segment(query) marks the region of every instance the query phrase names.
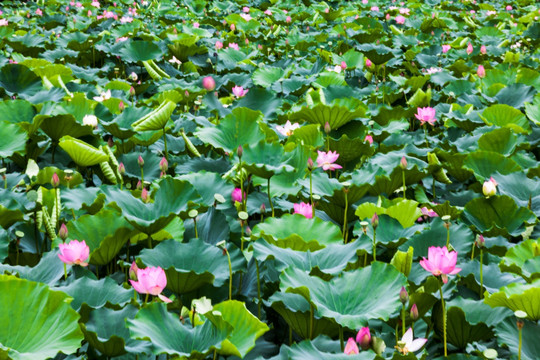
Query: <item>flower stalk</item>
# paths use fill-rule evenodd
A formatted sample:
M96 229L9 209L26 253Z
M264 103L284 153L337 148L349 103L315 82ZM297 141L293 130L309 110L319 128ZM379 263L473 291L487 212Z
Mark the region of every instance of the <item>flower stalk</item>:
M440 281L438 281L439 288L441 300L442 309L443 317L443 332L444 352L444 356L447 357L447 333L446 328L447 324L446 313L444 298L443 296L442 285Z

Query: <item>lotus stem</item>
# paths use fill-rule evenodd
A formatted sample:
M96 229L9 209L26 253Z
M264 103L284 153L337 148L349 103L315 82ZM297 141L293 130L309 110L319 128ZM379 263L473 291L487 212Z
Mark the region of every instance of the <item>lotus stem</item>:
M473 243L472 248L471 256L471 260L473 260L474 256L475 245L476 247L475 243Z
M258 304L258 318L261 319L261 308L262 304L261 293L260 274L259 266L258 261L259 260L255 259L256 268L257 276L257 284Z
M402 172L403 191L403 198L405 201L406 197L406 184L405 173L405 169L403 169Z
M521 360L522 346L522 327L524 326L518 326L519 339L518 348L518 360Z
M480 252L480 299L483 299L483 250L481 247Z
M376 261L376 228L374 228L373 231L373 261Z
M166 131L165 127L164 126L163 131L164 148L165 155L164 155L167 161L168 161L168 150L167 146Z
M144 304L145 306L147 302L148 302L149 294L150 293L147 293L145 297Z
M340 325L339 329L339 333L340 343L341 350L343 353L344 349L344 340L343 329Z
M444 356L447 357L447 341L446 322L446 312L444 299L443 295L442 286L440 281L438 281L440 294L442 307L443 319L443 331L444 351Z
M196 238L198 238L198 234L197 225L196 217L193 218L194 224L195 239Z
M314 318L314 308L310 301L310 319L309 334L309 338L310 340L313 339ZM341 336L341 341L343 341L343 340ZM343 345L342 343L342 347L343 349Z
M246 211L247 209L247 202L246 195L244 191L244 180L242 174L242 162L240 159L239 165L240 183L241 192L242 206L242 210Z
M63 264L64 270L64 279L67 280L67 267L65 263Z
M426 146L429 150L429 145L427 135L427 127L425 123L424 124L424 132L425 138Z
M270 181L271 177L269 177L267 183L267 188L268 198L271 208L272 213L272 217L274 217L274 208L271 197L270 192Z
M217 349L214 349L213 358L213 360L216 360L217 358Z
M233 276L231 260L230 255L228 251L229 250L225 248L225 250L228 260L229 272L230 276L229 281L229 300L232 300L232 284Z
M436 181L434 176L433 178L432 186L433 198L434 203L436 199Z
M345 204L344 215L343 231L344 237L344 243L347 244L348 238L347 216L348 208L348 189L344 189Z
M405 332L405 327L406 329L405 322L405 304L402 304L401 318L402 322L402 333L404 336Z
M314 214L314 204L313 199L312 182L312 172L310 169L309 173L310 187L310 201L312 208L312 214Z
M143 166L140 167L141 171L141 186L144 187L144 173Z

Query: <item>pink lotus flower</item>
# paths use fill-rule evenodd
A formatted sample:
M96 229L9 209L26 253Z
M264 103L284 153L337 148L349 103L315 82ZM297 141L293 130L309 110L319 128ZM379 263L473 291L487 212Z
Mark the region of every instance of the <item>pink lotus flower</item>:
M507 5L506 8L507 11L511 11L513 9L511 5Z
M366 5L367 3L368 5L368 0L362 0L362 4Z
M404 16L401 15L397 15L395 19L397 24L404 24L406 19Z
M406 15L410 15L410 9L408 8L400 8L399 11L400 14Z
M345 61L342 61L340 65L340 66L342 70L346 70L347 69L347 65Z
M228 48L233 48L231 49L239 50L239 45L236 43L229 43L228 46Z
M97 8L100 8L100 4L99 1L94 1L90 4L93 6Z
M249 13L250 12L250 8L246 6L243 7L243 12L245 13Z
M370 10L373 11L379 11L379 7L377 6L372 6Z
M294 130L300 127L301 126L297 123L292 124L288 119L286 123L284 126L277 125L276 128L281 134L285 136L289 136L293 134Z
M436 212L431 209L429 209L426 207L422 207L421 209L422 215L429 217L437 217L439 216Z
M466 52L467 52L468 55L472 54L473 50L473 47L471 42L469 42L467 48Z
M371 336L369 327L362 327L358 332L356 336L356 340L360 345L360 347L364 350L365 350L369 349L371 342Z
M133 20L133 18L129 16L122 16L122 18L120 20L121 23L131 23Z
M166 275L164 271L161 267L148 267L144 269L137 269L137 281L131 280L130 281L131 284L138 293L145 294L156 295L163 301L167 303L171 303L173 301L168 298L160 294L167 285L167 280Z
M370 145L374 144L373 143L373 137L370 135L366 135L364 141L365 142L369 142Z
M216 49L222 49L223 47L223 43L219 41L216 41L215 45Z
M359 349L356 343L352 337L350 337L347 342L344 349L344 353L347 355L355 354L359 354Z
M333 170L340 169L343 167L339 165L333 163L338 159L339 155L337 151L331 152L333 151L328 151L327 153L320 151L318 151L318 156L316 160L317 162L317 166L323 168L323 170Z
M8 26L8 20L6 19L0 19L0 26Z
M289 23L293 22L292 21L292 20L291 16L287 16L286 18L286 22Z
M272 12L268 9L264 11L264 15L265 14L269 16L273 15L272 14Z
M484 65L479 65L477 69L477 74L479 78L484 78L486 74L485 69L483 66Z
M43 14L42 10L38 8L38 10L37 8L35 12L36 14L36 15L40 16L44 15Z
M72 240L67 244L63 243L59 244L60 253L58 256L62 262L69 265L73 265L88 266L88 261L90 250L86 244L84 240L80 242L76 240Z
M449 252L446 246L442 247L435 247L433 246L428 248L428 259L424 258L420 261L420 265L427 271L431 272L434 276L438 276L442 275L443 282L446 283L447 281L447 275L453 275L459 273L461 270L461 268L456 268L457 256L457 252L453 251Z
M497 183L493 178L494 177L490 177L490 179L484 182L482 189L483 190L483 194L487 197L493 196L496 194L497 188L496 188L498 184Z
M198 22L194 22L193 25L194 28L199 28L200 24Z
M236 86L232 88L232 93L238 98L240 98L244 96L248 93L249 90L246 89L246 91L243 87L239 86Z
M451 45L442 45L442 51L443 53L447 53L451 48Z
M214 90L216 85L215 81L212 76L208 76L203 78L202 83L203 86L206 90L210 91Z
M251 15L243 13L239 15L244 19L244 20L249 22L252 18Z
M428 339L423 338L413 339L413 332L411 327L405 333L402 338L398 343L397 348L401 353L405 355L411 352L415 352L419 350L424 346Z
M436 120L435 116L436 112L437 111L433 108L429 107L424 107L426 108L418 108L417 110L417 114L415 114L415 116L419 121L420 119L420 124L422 125L427 122L428 123L433 126Z
M240 188L235 188L231 194L232 201L235 202L242 202L242 193ZM246 195L244 191L244 198L246 198Z
M304 216L309 219L313 218L313 209L311 205L312 204L302 202L301 203L297 203L293 204L294 212L292 213L296 214L300 214Z

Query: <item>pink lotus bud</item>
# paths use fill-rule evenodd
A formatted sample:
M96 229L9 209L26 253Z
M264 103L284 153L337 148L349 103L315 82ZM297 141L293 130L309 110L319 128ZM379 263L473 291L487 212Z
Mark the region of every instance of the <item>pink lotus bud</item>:
M469 42L467 48L466 52L467 52L468 55L472 54L473 50L473 47L471 42Z
M123 101L120 101L118 106L120 111L123 111L125 108L125 103L124 105Z
M243 201L242 196L241 188L235 188L231 194L231 198L233 202L241 202ZM247 197L244 191L244 199Z
M478 238L475 242L478 248L483 248L485 245L485 240L483 236L483 235L480 234L478 237Z
M356 336L356 340L360 345L360 347L364 350L370 349L369 348L371 344L371 336L369 327L362 327L358 332Z
M223 47L223 43L219 41L216 41L215 45L216 49L222 49Z
M359 349L356 343L353 338L349 338L345 346L344 350L344 354L349 355L355 354L359 354Z
M372 63L370 59L366 58L366 67L370 68L373 64Z
M389 13L387 13L385 17L387 21L390 20L391 17Z
M405 287L403 285L402 287L399 294L400 301L404 304L408 302L409 297L408 293Z
M65 224L63 222L60 228L58 233L58 237L60 237L64 242L67 239L68 235L68 230Z
M124 173L125 175L125 166L122 161L120 164L119 162L118 169L119 173L123 175Z
M324 126L324 130L326 134L329 134L331 132L331 128L329 122L327 121Z
M413 304L410 311L410 316L413 321L416 321L419 317L418 309L416 304Z
M342 70L346 70L347 69L347 65L345 61L342 61L340 67L341 65L341 68Z
M260 44L257 45L257 46L259 50L262 50L263 48L264 47Z
M141 194L141 198L144 203L148 203L149 201L149 195L147 189L143 187Z
M293 22L292 21L292 20L290 16L287 16L286 18L286 22L289 23Z
M167 172L168 168L168 162L165 157L163 157L160 162L159 165L160 170L165 173Z
M133 86L131 86L129 90L129 94L130 96L134 96L136 93L136 92ZM135 79L134 81L136 81Z
M327 8L323 11L326 13L329 13L329 10L331 9Z
M203 86L206 90L210 91L214 90L216 85L215 80L210 76L206 76L208 77L204 77L202 81Z
M477 69L477 74L479 78L484 78L486 74L485 70L483 65L479 65Z
M480 49L480 53L484 55L487 53L487 50L485 45L482 45Z
M57 174L58 173L54 173L51 180L51 186L52 184L53 188L57 188L60 184L60 180Z
M138 190L142 188L142 182L140 180L137 182L136 189Z
M511 11L513 9L511 5L507 5L506 8L507 11Z
M245 40L245 44L248 45L249 43L249 39L246 38Z
M139 155L138 160L138 165L141 167L145 166L144 165L144 161L141 155Z
M371 219L371 223L373 228L376 229L378 227L379 223L379 218L377 214L378 213L374 213L373 217Z
M243 154L243 148L240 144L237 149L237 154L239 158L241 158Z
M497 184L495 180L491 177L490 179L484 182L482 190L483 190L483 194L487 197L493 196L495 195L497 190L496 188Z
M372 136L368 134L368 135L365 136L364 142L369 142L370 145L374 144L373 143L373 138Z
M231 24L230 26L230 30L234 32L236 28L235 25L236 24Z
M129 278L134 281L137 281L137 272L139 269L135 262L136 261L133 261L129 269Z
M314 163L312 159L310 158L308 158L307 163L308 168L309 170L313 170L314 166Z
M263 214L266 212L266 207L264 203L262 203L260 207L260 211L262 215Z
M407 170L408 162L407 164L407 159L403 156L400 161L400 167L405 170L406 168Z

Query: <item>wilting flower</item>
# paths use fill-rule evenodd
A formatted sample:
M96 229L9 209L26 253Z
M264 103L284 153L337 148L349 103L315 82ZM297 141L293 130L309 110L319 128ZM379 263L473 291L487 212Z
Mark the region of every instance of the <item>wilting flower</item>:
M284 126L277 125L276 128L281 134L285 136L289 136L293 134L294 130L300 127L301 126L297 123L292 124L288 119L286 123Z
M483 65L479 65L477 69L477 74L479 78L484 78L486 74L485 69Z
M369 348L371 344L371 336L369 327L362 327L358 332L356 336L356 340L362 349L365 350L369 349Z
M420 119L420 124L422 125L427 122L428 123L433 126L436 120L435 116L436 112L437 111L433 108L429 107L426 107L422 108L418 108L417 110L417 114L415 114L415 116L419 121Z
M431 209L429 209L426 207L422 207L421 209L422 215L429 217L437 217L439 216L436 212Z
M466 51L468 55L472 54L473 50L473 47L471 42L469 42L467 47Z
M359 354L359 349L356 343L352 337L350 337L347 342L344 349L344 353L347 355L355 354Z
M497 183L493 178L494 177L490 177L490 179L484 182L482 189L483 190L483 194L487 197L493 196L496 194L497 188L496 188L498 184Z
M93 98L95 101L102 102L111 98L111 91L109 90L105 91L107 92L102 92L100 95Z
M173 55L171 59L167 60L172 64L175 64L180 65L183 63Z
M336 150L335 152L330 151L326 152L318 151L318 156L316 160L317 162L317 166L323 168L323 170L334 170L342 168L342 166L333 163L338 159L339 155Z
M246 91L243 87L239 86L234 86L232 89L232 93L238 98L245 96L248 92L249 90L246 89Z
M131 280L130 281L131 284L138 293L145 294L157 295L161 300L167 303L173 302L168 298L160 294L167 285L167 280L166 275L164 271L161 267L148 267L144 269L137 269L136 273L137 277L137 281Z
M311 205L312 204L302 202L301 203L297 203L293 204L294 212L294 214L300 214L310 219L313 218L313 209Z
M405 355L411 352L415 352L421 349L428 340L424 338L413 339L413 332L411 327L405 333L402 338L398 343L397 347L398 351Z
M442 247L435 247L433 246L428 248L428 259L424 258L420 261L420 265L427 271L431 272L435 276L445 275L443 278L443 282L447 282L446 275L454 275L461 271L461 268L456 268L457 256L457 252L453 251L449 252L446 246Z
M90 114L83 116L83 125L91 126L95 128L98 124L98 120L96 116L91 114Z
M242 202L242 193L240 188L235 188L232 193L231 196L233 202ZM246 198L246 195L244 191L244 198Z
M90 250L84 240L80 242L76 240L72 240L67 244L63 243L59 244L60 253L58 256L62 262L69 265L73 265L88 266L87 259L88 261Z
M202 82L203 86L206 90L211 91L215 89L216 84L214 79L210 76L207 76L203 78Z
M397 15L395 19L397 24L404 24L406 19L404 16L401 15Z
M451 48L451 45L442 45L442 52L444 53L448 52Z

